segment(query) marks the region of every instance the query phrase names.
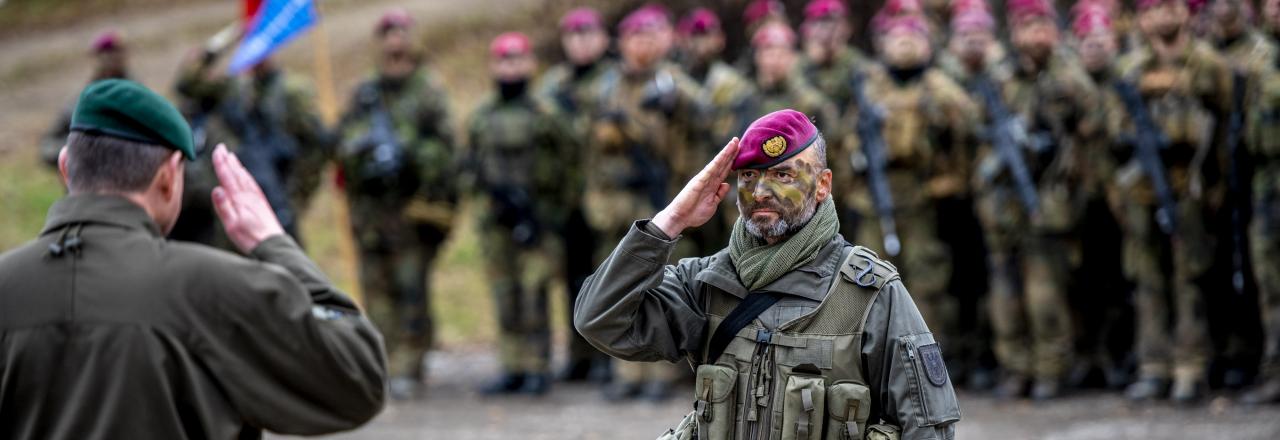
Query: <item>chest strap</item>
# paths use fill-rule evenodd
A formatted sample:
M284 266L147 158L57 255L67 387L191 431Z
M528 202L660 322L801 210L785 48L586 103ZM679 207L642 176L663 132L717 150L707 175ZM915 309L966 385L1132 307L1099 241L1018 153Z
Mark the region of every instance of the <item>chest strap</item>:
M782 294L773 292L755 292L747 295L726 317L716 329L710 340L706 363L714 364L723 353L729 344L740 330L744 328L761 314L781 299Z

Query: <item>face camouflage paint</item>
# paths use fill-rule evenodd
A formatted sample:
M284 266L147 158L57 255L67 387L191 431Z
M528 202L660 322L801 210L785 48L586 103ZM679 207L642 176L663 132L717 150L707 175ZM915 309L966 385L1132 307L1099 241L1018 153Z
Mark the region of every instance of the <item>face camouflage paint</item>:
M813 216L817 206L816 193L818 173L815 166L800 157L764 170L746 169L738 171L738 195L737 204L748 232L759 238L769 238L789 235L805 225Z

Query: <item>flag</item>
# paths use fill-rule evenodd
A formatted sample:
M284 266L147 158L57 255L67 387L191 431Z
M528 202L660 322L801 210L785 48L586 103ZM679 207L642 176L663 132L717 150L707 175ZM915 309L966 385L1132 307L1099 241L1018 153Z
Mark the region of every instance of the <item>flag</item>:
M228 69L230 74L234 75L256 64L300 34L316 22L318 16L313 0L264 0L247 27L248 30L232 57Z

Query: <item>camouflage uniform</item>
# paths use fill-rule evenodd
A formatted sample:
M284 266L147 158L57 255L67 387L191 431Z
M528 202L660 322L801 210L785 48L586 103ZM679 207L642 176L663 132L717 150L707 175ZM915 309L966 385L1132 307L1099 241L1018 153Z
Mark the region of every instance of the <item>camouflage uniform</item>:
M600 239L595 261L603 260L629 229L635 218L648 218L662 208L703 163L693 162L694 116L700 106L701 91L696 82L676 66L662 62L651 72L639 73L625 72L620 65L609 66L596 85L590 128L591 136L586 151L586 189L584 204L587 220ZM667 383L677 374L673 365L664 363L642 364L618 362L614 372L620 384ZM693 255L696 250L692 246L679 250L679 255Z
M1013 379L1035 378L1038 384L1052 384L1062 379L1073 351L1070 307L1066 304L1070 270L1079 256L1079 245L1073 234L1084 209L1085 194L1081 170L1085 161L1086 140L1101 128L1096 92L1085 72L1060 53L1055 53L1040 71L1017 70L1001 81L1001 97L1013 115L1026 123L1028 142L1019 149L1039 194L1039 217L1032 220L1018 197L1017 188L997 152L989 146L980 155L976 178L978 187L977 212L983 227L991 263L989 300L997 360Z
M405 80L391 81L376 75L359 84L339 127L338 161L345 184L353 234L360 253L360 281L369 315L385 335L391 377L421 378L423 358L433 341L434 329L428 310L430 268L451 226L456 198L454 138L445 93L435 76L424 68L420 68ZM388 122L385 133L379 133L379 119ZM391 139L373 139L384 135ZM392 148L378 148L386 143Z
M1214 261L1214 243L1208 228L1212 208L1222 200L1220 147L1231 93L1231 72L1224 60L1206 43L1194 39L1172 66L1160 66L1149 48L1137 49L1117 62L1121 75L1136 82L1152 116L1171 144L1160 154L1178 206L1176 239L1171 240L1161 232L1155 221L1156 201L1149 181L1134 160L1116 170L1117 195L1126 201L1121 218L1125 235L1124 272L1136 285L1137 340L1136 344L1140 376L1145 379L1178 379L1182 381L1202 381L1205 375L1210 349L1206 322L1203 315L1204 301L1199 283ZM1122 111L1107 118L1114 139L1134 133L1128 115ZM1192 194L1192 179L1202 178L1202 194ZM1126 147L1118 150L1121 157L1132 156Z
M822 65L805 56L801 57L797 67L798 71L803 73L805 80L820 92L839 109L847 108L853 98L852 85L852 80L857 73L870 63L869 59L854 47L845 47L833 56L829 63ZM836 127L827 127L828 131Z
M549 68L540 78L536 89L540 99L551 104L558 118L563 120L562 126L566 126L573 141L581 146L587 142L590 130L591 110L596 101L593 91L597 84L602 72L608 69L609 61L602 58L589 66L577 67L566 62ZM586 221L582 205L582 195L585 191L584 170L585 157L582 149L567 157L558 166L574 179L565 183L575 194L564 201L569 213L559 233L563 248L563 266L570 305L574 304L583 283L595 268L594 251L597 247L595 235ZM594 348L574 329L570 327L567 358L569 365L596 363L607 363L609 358ZM571 322L574 307L566 307Z
M547 293L554 276L559 274L561 250L557 238L551 232L559 230L568 214L569 201L575 194L573 173L565 173L564 161L578 153L549 108L526 93L507 98L496 95L486 99L474 112L468 131L470 164L475 174L476 190L481 206L480 231L488 276L497 308L500 362L507 373L547 374L551 350Z
M1271 69L1263 70L1253 94L1255 99L1248 115L1246 140L1254 170L1252 185L1253 205L1253 217L1249 226L1249 240L1253 269L1262 311L1264 338L1262 366L1259 372L1263 379L1280 380L1280 273L1277 269L1280 265L1280 71L1275 64Z
M231 137L217 140L235 148L241 156L257 153L266 167L272 168L279 182L266 182L270 177L258 172L255 177L272 198L270 187L279 186L284 200L272 200L273 207L288 232L297 239L299 218L309 205L311 196L319 185L323 169L332 153L332 138L325 129L317 112L311 84L302 77L278 70L256 76L247 74L232 78L214 74L211 70L215 64L206 58L182 67L175 88L183 99L201 103L212 110ZM260 146L268 146L277 151L247 151Z
M886 117L882 130L886 146L886 173L895 208L894 217L902 245L901 253L893 259L904 275L914 280L913 289L923 316L939 334L947 334L955 318L955 303L946 291L952 268L951 252L939 236L936 200L965 192L972 154L968 150L979 112L962 88L938 69L928 67L903 79L896 79L887 68L877 66L868 70L864 88L867 98L882 108ZM850 131L832 152L831 162L836 180L833 184L833 193L854 209L860 218L878 218L865 178L865 161L857 134ZM883 254L883 236L878 222L866 221L857 229L857 241ZM844 127L856 126L859 109L851 108L844 112Z

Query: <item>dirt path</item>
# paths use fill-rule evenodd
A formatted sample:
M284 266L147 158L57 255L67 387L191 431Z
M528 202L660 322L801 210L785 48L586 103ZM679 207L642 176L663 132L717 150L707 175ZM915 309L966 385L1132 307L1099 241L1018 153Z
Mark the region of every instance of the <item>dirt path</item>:
M494 356L483 351L434 353L431 365L433 377L428 396L424 401L393 405L371 423L358 431L327 437L336 440L451 439L569 439L650 440L674 424L691 409L690 389L677 390L676 397L662 404L645 403L611 404L603 402L597 389L586 386L559 386L543 399L521 398L485 399L473 391L497 370ZM1049 404L1039 405L1026 402L1001 402L979 394L961 393L963 420L957 431L957 439L1024 439L1081 440L1206 438L1274 440L1280 432L1280 407L1248 408L1234 406L1222 398L1198 408L1182 409L1163 404L1146 407L1131 406L1115 393L1090 393L1075 395Z

